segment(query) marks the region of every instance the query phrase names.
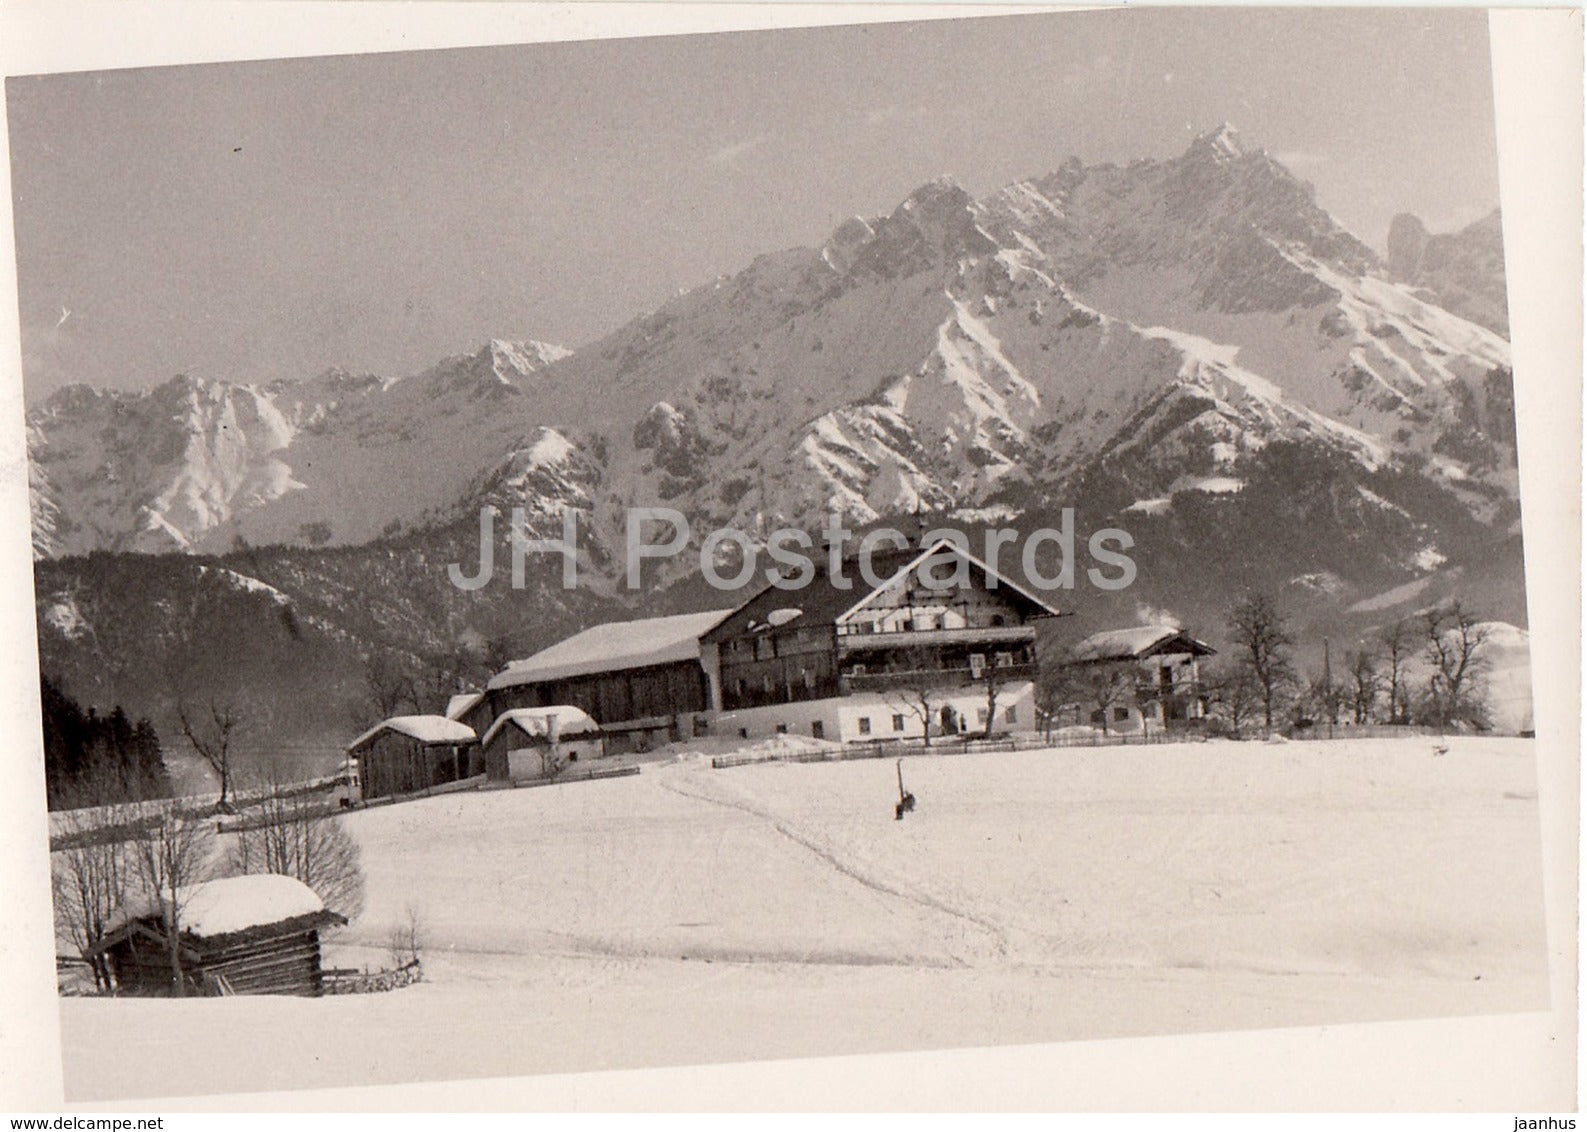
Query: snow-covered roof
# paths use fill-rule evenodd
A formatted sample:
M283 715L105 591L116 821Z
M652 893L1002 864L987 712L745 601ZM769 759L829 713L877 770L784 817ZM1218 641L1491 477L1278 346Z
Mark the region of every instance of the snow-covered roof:
M198 938L210 938L272 925L326 911L324 903L314 891L294 877L274 874L253 874L204 882L177 889L182 932ZM163 915L161 901L144 896L126 902L108 919L104 934L108 936L136 920Z
M512 709L498 717L484 736L481 746L488 746L504 727L513 726L531 738L544 738L549 736L551 720L556 718L559 736L565 736L599 731L599 724L587 713L578 707L569 705L559 705L550 707Z
M451 696L444 714L448 719L457 720L478 704L484 698L485 692L469 692Z
M348 745L349 750L359 747L383 731L391 730L406 735L426 744L459 743L472 743L476 738L475 732L467 726L455 720L439 715L408 715L389 718L371 728Z
M1204 643L1189 636L1176 626L1143 626L1099 632L1084 639L1071 649L1067 659L1072 662L1133 659L1142 658L1154 652L1190 652L1200 655L1208 655L1215 651ZM1181 645L1176 648L1164 648L1169 644Z
M713 611L602 624L592 627L523 660L513 662L490 681L488 688L496 689L599 672L617 671L693 659L699 657L699 637L723 619L730 610Z

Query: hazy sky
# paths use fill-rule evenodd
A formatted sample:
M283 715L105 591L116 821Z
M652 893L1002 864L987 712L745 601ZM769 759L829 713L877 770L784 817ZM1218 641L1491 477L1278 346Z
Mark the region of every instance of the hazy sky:
M1486 19L1479 10L1232 10L1150 9L176 67L9 79L7 84L26 388L31 402L67 382L142 388L183 371L245 381L307 376L331 366L406 375L493 337L535 338L578 347L685 288L742 268L755 254L819 241L847 215L886 212L923 180L948 172L976 194L1055 168L1071 154L1090 162L1176 155L1196 133L1227 120L1317 186L1319 203L1379 249L1393 213L1415 211L1436 231L1461 226L1498 204Z

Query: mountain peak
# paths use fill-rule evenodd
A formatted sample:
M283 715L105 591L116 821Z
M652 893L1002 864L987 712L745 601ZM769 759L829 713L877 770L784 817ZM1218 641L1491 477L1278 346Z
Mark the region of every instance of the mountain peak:
M1226 121L1221 123L1215 128L1198 135L1193 141L1190 147L1192 151L1210 152L1218 161L1227 161L1245 156L1247 151L1237 130Z
M557 360L570 356L571 351L560 346L535 340L513 341L502 339L491 339L479 353L482 360L488 358L496 375L503 380L509 380L511 375L524 376L539 371Z

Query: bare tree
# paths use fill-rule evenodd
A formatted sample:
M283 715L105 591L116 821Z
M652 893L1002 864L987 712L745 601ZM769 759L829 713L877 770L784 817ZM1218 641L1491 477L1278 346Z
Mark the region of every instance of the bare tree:
M492 675L505 669L517 655L511 635L499 634L489 637L484 644L482 659L485 669Z
M209 877L213 858L214 832L207 820L183 813L172 803L165 806L149 829L131 844L132 857L143 892L151 907L159 910L165 931L171 968L173 996L182 997L186 990L180 959L180 938L191 887Z
M419 693L412 675L391 653L378 651L372 653L365 664L365 701L360 707L358 725L365 726L404 713L404 708L419 711Z
M1409 721L1409 695L1405 683L1405 663L1415 649L1414 635L1410 624L1402 619L1383 629L1380 639L1384 649L1383 659L1387 667L1384 677L1386 684L1390 724L1401 724Z
M58 936L70 940L91 969L97 989L108 990L111 986L111 975L105 955L92 951L93 944L104 935L112 914L124 904L133 870L122 833L116 827L133 819L135 807L123 804L91 810L77 809L64 813L59 820L66 847L51 852L54 919Z
M1426 658L1433 668L1430 683L1434 713L1441 724L1454 724L1464 721L1486 721L1486 706L1481 695L1481 678L1487 667L1486 651L1487 631L1475 615L1456 600L1446 605L1426 611L1423 616L1426 645Z
M220 792L217 809L224 812L229 811L233 769L231 763L233 742L246 725L245 715L232 701L222 702L211 699L204 711L195 710L184 700L178 700L177 709L179 724L190 745L219 780Z
M896 649L891 655L887 669L879 674L887 677L887 698L889 702L904 709L921 722L925 746L930 746L937 699L945 684L946 673L939 667L940 659L936 651L923 645Z
M1333 678L1332 673L1326 671L1314 678L1310 683L1308 690L1309 698L1317 710L1319 716L1330 724L1337 724L1350 696L1348 685Z
M1247 666L1238 662L1209 676L1205 683L1209 703L1226 717L1232 730L1238 734L1263 705L1261 688Z
M998 701L1001 693L1011 682L1009 678L1010 668L1006 667L1001 668L994 664L983 671L983 681L986 693L986 721L983 731L983 737L990 739L996 726Z
M388 939L388 948L395 965L400 968L419 962L421 953L426 943L426 926L423 918L415 905L410 903L405 907L401 920L393 926Z
M235 837L230 854L231 865L239 874L270 873L296 877L316 893L330 909L351 920L364 909L364 882L359 848L336 813L327 807L322 797L293 787L276 768L267 768L257 803L248 807L248 825Z
M1347 653L1346 657L1349 676L1347 699L1355 724L1365 724L1371 722L1373 711L1382 688L1382 681L1377 668L1377 659L1370 651L1364 650Z
M1134 661L1122 661L1071 666L1071 678L1081 695L1081 701L1089 707L1093 716L1100 715L1104 734L1110 732L1110 717L1115 706L1130 701L1136 692L1138 671Z
M1295 673L1289 653L1295 641L1288 629L1287 622L1273 601L1265 595L1258 594L1240 603L1233 612L1229 629L1241 654L1240 658L1260 688L1264 725L1271 730L1276 708L1284 691L1294 683Z

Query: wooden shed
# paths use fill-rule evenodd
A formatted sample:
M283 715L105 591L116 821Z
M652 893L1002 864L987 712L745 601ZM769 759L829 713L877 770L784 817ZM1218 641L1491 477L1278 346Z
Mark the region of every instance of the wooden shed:
M179 959L185 995L244 994L277 994L316 996L323 992L319 931L347 920L329 909L311 889L291 876L256 874L204 882L179 890ZM172 995L174 987L167 919L162 901L147 899L130 902L112 918L105 934L92 944L94 952L106 954L118 991L138 995Z
M545 708L521 708L507 711L494 722L481 743L488 778L501 781L551 778L566 765L600 758L605 750L600 725L587 713L576 706L558 705Z
M357 763L361 795L365 799L419 792L484 773L475 731L464 723L438 715L410 715L388 718L355 739L347 748L349 758Z

